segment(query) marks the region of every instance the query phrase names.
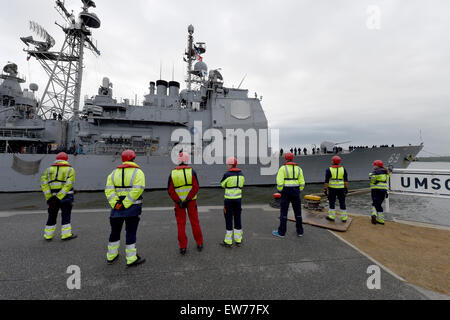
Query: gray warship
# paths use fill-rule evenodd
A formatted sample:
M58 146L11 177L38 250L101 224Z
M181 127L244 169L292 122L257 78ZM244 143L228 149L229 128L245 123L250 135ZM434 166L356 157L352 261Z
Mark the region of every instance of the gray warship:
M121 163L121 151L132 148L137 154L137 162L146 174L148 189L167 188L167 178L174 165L171 155L184 149L193 153L198 145L184 144L171 138L175 130L184 129L194 135L198 130L203 131L214 129L226 135L227 129L255 130L268 130L268 124L261 102L261 98L249 96L249 90L226 87L220 69L209 70L202 56L206 51L205 42L194 42L194 26L189 26L184 60L187 65L186 88L181 90L180 82L160 80L150 82L148 91L141 106L126 100L118 102L114 97L112 81L106 77L102 79L96 95L85 99L81 110L80 96L83 73L83 58L86 51L101 55L92 37L92 30L101 27L100 19L89 10L96 7L92 0L83 0L82 12L77 16L67 10L63 1L56 0L56 8L65 21L65 25L59 25L66 36L60 51L52 51L55 42L45 29L33 21L29 26L39 37L38 41L31 36L22 38L29 58L36 58L50 77L40 99L37 98L38 85L30 84L28 89L21 90L26 78L19 75L17 64L7 63L0 78L0 192L17 192L40 191L40 174L55 161L55 153L62 151L69 153L69 160L77 172L76 191L94 191L103 190L107 176L113 168ZM406 168L420 151L424 145L372 148L358 148L350 150L333 149L337 144L324 141L316 154L296 156L295 160L302 167L307 184L322 182L331 158L336 152L340 155L352 181L366 180L373 160L378 159L395 168ZM268 165L257 161L252 161L249 153L245 153L245 158L240 166L245 173L247 185L275 185L275 174L261 174L261 167ZM217 187L224 168L223 162L209 164L193 164L202 187ZM266 153L282 162L282 158L268 146ZM206 148L212 140L202 139L200 148Z

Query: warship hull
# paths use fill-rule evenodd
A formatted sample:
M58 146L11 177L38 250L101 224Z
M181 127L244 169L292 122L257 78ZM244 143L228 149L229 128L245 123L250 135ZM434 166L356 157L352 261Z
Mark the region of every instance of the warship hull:
M55 154L6 154L0 154L0 192L21 192L40 191L40 175L55 161ZM372 161L378 159L382 160L386 165L390 165L394 168L407 168L411 160L416 156L424 146L414 146L359 149L348 152L340 153L344 167L348 170L349 181L360 181L368 179L368 173L372 171ZM121 164L120 155L70 155L69 160L76 171L75 191L99 191L104 190L106 178L114 168ZM168 156L138 156L136 160L146 175L146 183L147 189L162 189L167 187L168 176L174 165ZM332 154L296 155L295 160L303 170L306 183L323 183L326 168L330 165ZM218 187L225 168L224 164L198 165L191 165L196 170L201 187ZM246 185L275 185L275 175L261 175L261 164L244 164L239 166L243 171L246 177ZM284 161L280 156L279 160L280 166Z

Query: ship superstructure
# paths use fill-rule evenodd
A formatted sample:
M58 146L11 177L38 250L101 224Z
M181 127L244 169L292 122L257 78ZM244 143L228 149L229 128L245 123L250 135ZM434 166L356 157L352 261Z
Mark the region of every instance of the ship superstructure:
M200 152L215 140L211 137L203 136L199 143L185 142L172 138L174 132L181 129L193 136L211 129L221 133L225 140L238 138L229 134L227 129L244 131L252 129L266 132L268 123L259 97L250 97L246 89L226 87L221 69L209 69L205 61L206 43L194 41L194 28L191 24L187 29L187 46L184 54L187 70L184 90L180 82L160 79L149 82L149 89L141 106L126 100L118 101L114 97L112 80L103 77L96 94L81 103L79 99L83 77L83 56L86 50L100 54L92 38L92 30L100 27L100 19L88 10L96 7L92 0L82 0L82 12L76 17L67 10L63 1L56 0L56 8L65 20L65 26L60 25L65 37L60 51L50 51L56 42L43 27L34 22L30 23L30 28L41 38L37 40L32 37L21 38L27 45L26 51L29 56L37 59L50 77L44 89L41 98L37 97L38 85L30 84L28 89L21 89L26 80L18 74L17 65L9 63L4 67L0 79L0 192L40 191L40 174L54 161L55 153L62 151L69 153L69 161L77 171L76 190L103 190L106 178L112 168L120 164L120 153L126 149L133 149L137 154L137 161L148 178L148 188L166 188L167 176L174 165L171 156L181 150L195 152L200 147ZM324 172L334 152L340 153L351 180L365 180L374 159L381 159L388 165L399 168L406 168L423 146L410 146L332 151L334 143L323 143L319 154L299 156L295 159L303 169L307 183L323 181ZM266 185L275 184L275 174L261 175L261 162L247 161L251 154L245 153L246 161L240 161L240 166L245 172L247 185ZM216 163L193 163L202 187L219 186L220 174L224 169L223 160ZM274 151L267 146L263 153L273 155ZM249 151L253 146L246 140L245 151Z

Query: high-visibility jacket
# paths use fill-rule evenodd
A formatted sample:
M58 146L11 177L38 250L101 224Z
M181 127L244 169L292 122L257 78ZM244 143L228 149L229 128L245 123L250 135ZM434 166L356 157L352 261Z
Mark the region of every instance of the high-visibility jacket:
M333 167L333 166L329 168L331 175L331 176L328 183L328 187L331 188L337 189L341 189L345 188L344 178L345 168L341 166L337 167Z
M63 200L67 195L73 194L73 186L75 182L75 171L67 161L57 160L53 165L45 170L41 177L41 188L44 193L46 200L49 200L52 196L56 196L59 200Z
M373 171L373 172L369 174L370 182L370 187L371 189L375 189L388 190L388 183L389 173L386 169L382 168L380 168Z
M245 182L245 178L240 169L236 168L233 168L226 172L221 181L221 186L226 190L224 195L225 199L242 199L242 189Z
M109 203L113 209L117 201L122 200L123 206L127 209L134 204L142 204L142 194L145 189L145 176L143 172L137 164L133 162L124 162L123 164L114 170L112 172L108 177L105 189L105 194Z
M277 188L280 192L286 187L299 187L300 191L304 189L305 182L302 169L295 163L291 162L287 162L287 163L279 168L277 176Z
M193 186L193 171L191 167L185 166L181 166L171 171L171 177L175 191L179 197L181 201L186 200ZM197 200L197 194L191 199L193 200Z

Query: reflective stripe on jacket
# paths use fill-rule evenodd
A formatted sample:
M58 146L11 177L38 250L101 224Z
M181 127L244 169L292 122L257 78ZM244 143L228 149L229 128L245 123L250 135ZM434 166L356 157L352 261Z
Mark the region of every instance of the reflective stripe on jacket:
M345 188L344 177L344 173L345 171L343 167L331 167L329 168L331 175L331 177L328 183L328 187L331 188L340 189Z
M245 183L245 178L240 169L234 168L226 172L221 181L221 185L225 190L225 196L224 194L225 199L242 199L242 189Z
M282 191L284 187L299 187L300 190L304 190L305 182L302 169L295 163L287 163L281 167L278 171L277 178L277 187L278 191Z
M67 161L58 160L50 167L45 170L41 177L41 188L45 196L46 200L49 200L52 196L56 196L59 200L63 200L66 196L73 193L73 186L75 182L75 171L70 165Z
M189 194L192 189L193 183L192 184L193 178L193 173L192 168L188 167L180 167L172 170L171 177L175 191L179 197L181 201L186 200ZM197 194L191 199L193 200L197 200Z
M373 189L377 189L388 190L388 182L389 174L386 169L382 168L381 169L377 169L373 171L373 172L369 174L370 182L370 188Z
M110 205L113 209L116 203L121 199L124 206L127 209L134 204L142 204L142 194L145 189L145 176L143 172L137 164L133 162L124 162L121 166L116 169L108 176L105 190L105 194Z

